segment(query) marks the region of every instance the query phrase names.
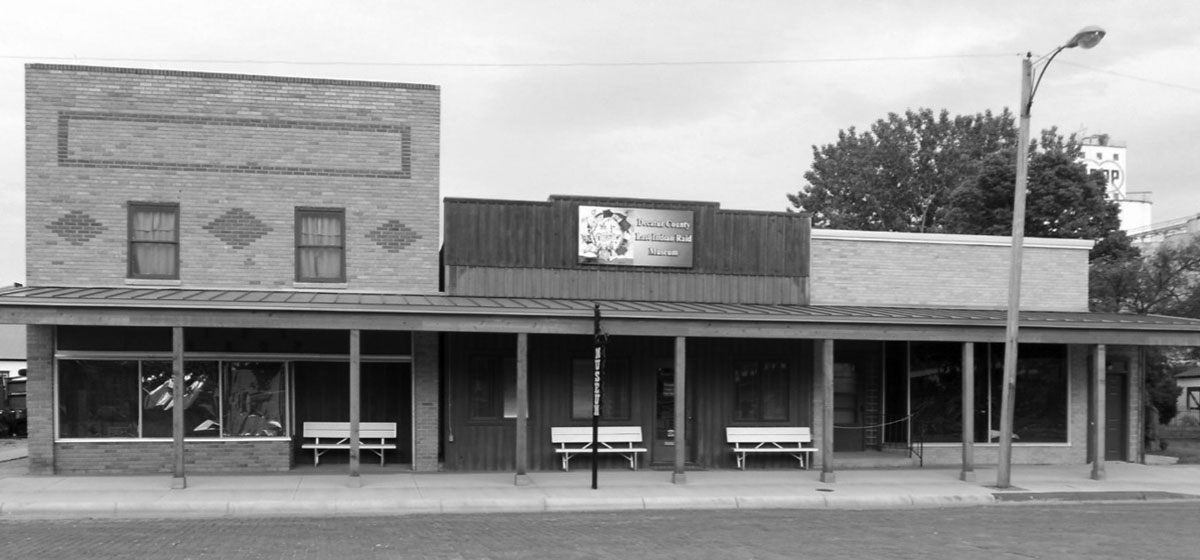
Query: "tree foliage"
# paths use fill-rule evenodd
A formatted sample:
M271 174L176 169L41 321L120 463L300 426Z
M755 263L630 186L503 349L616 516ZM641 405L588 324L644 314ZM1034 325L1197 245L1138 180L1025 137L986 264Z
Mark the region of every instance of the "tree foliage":
M1200 235L1193 235L1182 239L1165 242L1144 256L1115 255L1092 261L1089 273L1089 284L1092 309L1098 311L1156 314L1200 318Z
M1096 311L1126 312L1200 318L1200 234L1169 239L1147 254L1112 254L1092 261L1089 273L1091 308ZM1148 417L1156 416L1164 423L1172 419L1176 413L1177 399L1181 391L1174 380L1174 373L1200 358L1197 349L1152 348L1147 352L1144 395ZM1147 440L1155 439L1155 426L1147 422Z
M859 133L853 128L839 132L836 143L813 148L813 168L804 174L808 184L788 198L794 208L812 213L815 227L863 230L931 232L993 235L1011 235L1017 133L1012 115L1006 110L997 115L990 113L950 117L946 110L935 115L929 108L900 114L893 113L873 124L869 131ZM1088 173L1079 160L1080 146L1073 136L1064 138L1051 128L1030 146L1025 232L1031 236L1102 240L1093 256L1130 250L1128 242L1119 232L1119 208L1107 195L1102 175Z

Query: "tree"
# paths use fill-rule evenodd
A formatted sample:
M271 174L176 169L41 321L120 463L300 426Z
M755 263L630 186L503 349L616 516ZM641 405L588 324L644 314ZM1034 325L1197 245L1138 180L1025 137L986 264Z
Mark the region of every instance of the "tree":
M1098 311L1155 314L1200 318L1200 235L1193 235L1187 238L1163 243L1145 256L1116 255L1092 261L1089 272L1089 285L1092 310Z
M1200 234L1167 241L1145 255L1112 254L1092 261L1089 273L1091 308L1096 311L1156 314L1200 318ZM1144 392L1147 416L1167 423L1176 414L1177 398L1181 391L1174 379L1174 374L1188 363L1200 358L1195 349L1152 348L1147 351ZM1147 422L1145 438L1152 448L1158 430L1153 422Z
M1015 178L1016 131L1011 113L950 117L945 110L936 116L927 108L901 116L893 113L875 123L869 132L839 131L838 143L815 148L812 169L804 175L808 183L799 193L787 195L793 207L813 213L813 226L842 229L933 232L1010 236ZM1127 238L1120 232L1118 203L1107 198L1103 175L1088 172L1079 161L1081 147L1074 136L1065 138L1052 129L1043 132L1039 140L1031 142L1026 213L1026 233L1031 236L1093 239L1099 241L1093 257L1132 250Z
M799 193L787 195L793 207L813 213L814 226L828 228L885 231L942 231L943 215L951 190L977 178L981 161L988 155L1014 145L1016 137L1013 117L1007 110L997 116L987 112L971 116L950 117L944 110L935 116L930 108L898 114L893 113L873 124L868 132L858 133L854 127L839 132L837 143L813 148L812 169L804 174L808 184Z

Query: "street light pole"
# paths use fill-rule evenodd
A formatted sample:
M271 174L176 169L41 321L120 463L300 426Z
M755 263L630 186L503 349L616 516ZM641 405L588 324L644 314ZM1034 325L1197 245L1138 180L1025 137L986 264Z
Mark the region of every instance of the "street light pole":
M1015 407L1016 373L1018 354L1019 318L1026 197L1028 174L1028 150L1030 139L1030 117L1033 98L1047 67L1057 54L1067 48L1081 47L1087 49L1094 47L1105 36L1105 30L1095 26L1089 26L1081 30L1069 41L1035 62L1028 53L1022 61L1021 72L1021 87L1012 231L1011 255L1007 309L999 451L996 487L1007 489L1010 485L1011 459ZM1034 82L1034 67L1044 61L1041 73Z

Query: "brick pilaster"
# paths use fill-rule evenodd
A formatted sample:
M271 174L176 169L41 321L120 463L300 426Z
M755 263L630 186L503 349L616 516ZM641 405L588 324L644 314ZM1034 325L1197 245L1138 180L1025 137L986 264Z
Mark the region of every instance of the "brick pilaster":
M54 438L54 403L53 386L54 326L28 325L27 330L27 397L29 473L46 475L55 473Z
M439 468L438 456L440 436L439 422L440 412L439 389L439 334L431 332L413 332L413 470L417 472L436 472Z

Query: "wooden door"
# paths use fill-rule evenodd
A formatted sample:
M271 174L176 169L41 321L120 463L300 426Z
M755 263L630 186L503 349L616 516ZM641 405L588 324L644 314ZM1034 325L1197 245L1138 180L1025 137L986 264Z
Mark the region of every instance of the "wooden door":
M1105 382L1106 393L1105 410L1105 460L1124 461L1128 460L1128 418L1127 409L1128 405L1127 376L1123 374L1107 374Z

